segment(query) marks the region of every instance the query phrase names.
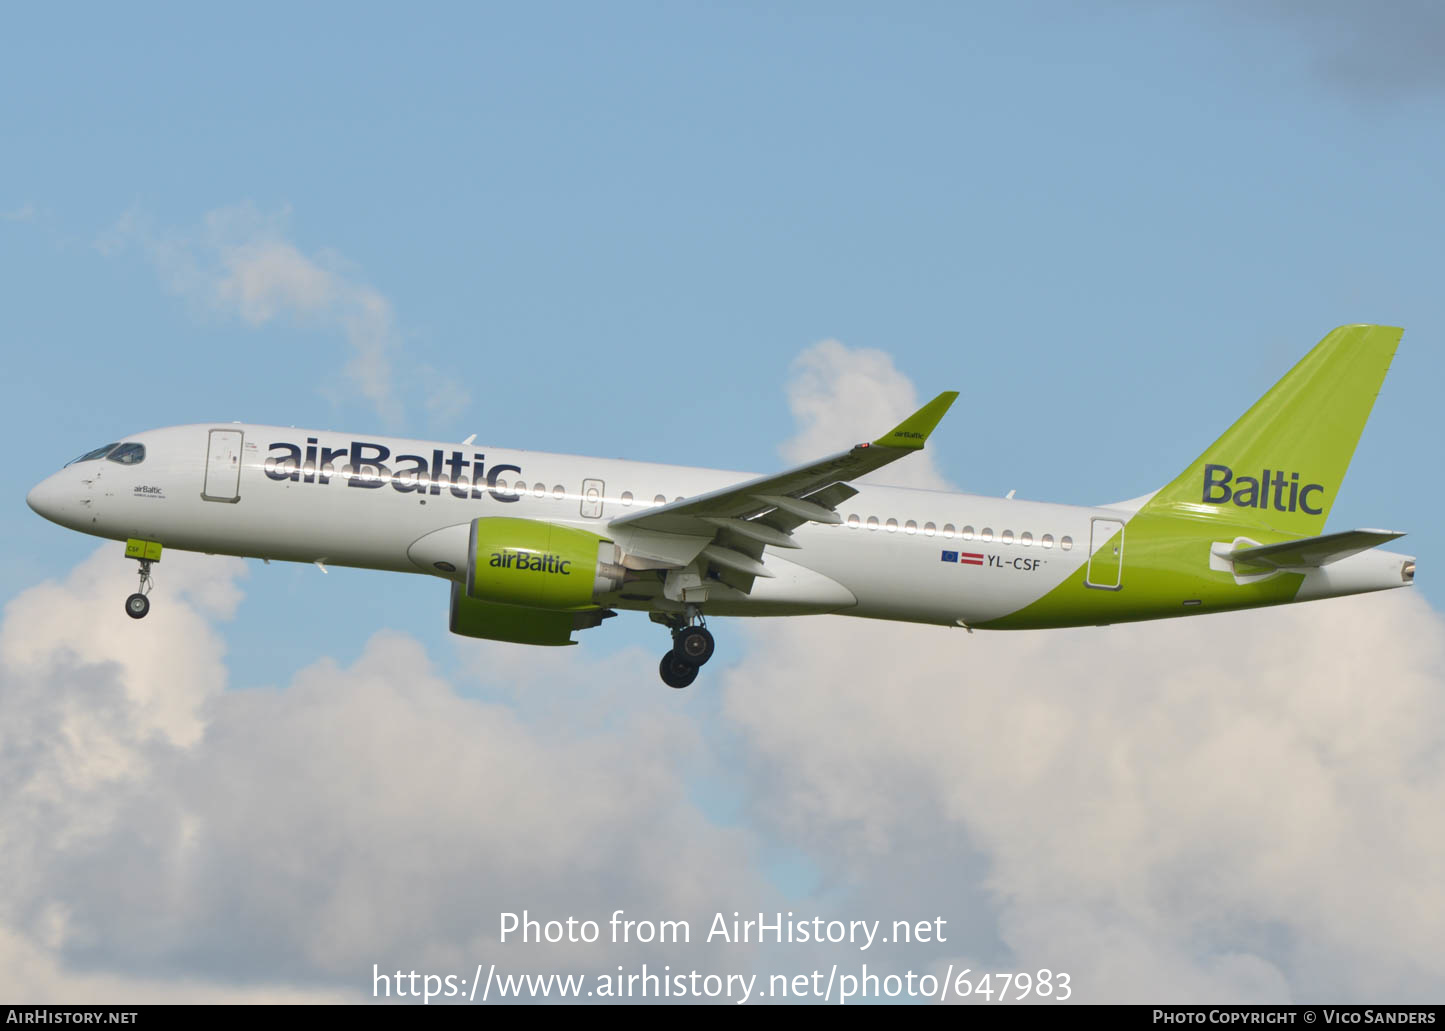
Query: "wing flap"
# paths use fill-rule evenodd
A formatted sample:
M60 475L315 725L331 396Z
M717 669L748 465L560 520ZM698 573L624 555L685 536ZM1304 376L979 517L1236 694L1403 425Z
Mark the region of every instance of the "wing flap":
M768 570L762 562L732 548L719 544L709 544L702 550L702 555L718 565L753 577L774 578L775 574Z
M812 521L832 525L842 522L841 518L836 511L812 500L781 495L758 494L754 496L758 501L796 517L803 522Z
M722 529L726 529L740 536L768 545L789 549L795 549L801 546L792 540L790 532L759 519L740 519L728 517L700 516L701 521Z

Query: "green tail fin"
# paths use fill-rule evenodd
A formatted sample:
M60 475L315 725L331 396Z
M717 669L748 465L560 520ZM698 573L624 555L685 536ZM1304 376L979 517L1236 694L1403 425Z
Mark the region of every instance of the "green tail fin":
M1322 529L1404 330L1376 325L1355 325L1334 329L1190 466L1149 500L1142 512L1222 519L1288 534L1317 535Z

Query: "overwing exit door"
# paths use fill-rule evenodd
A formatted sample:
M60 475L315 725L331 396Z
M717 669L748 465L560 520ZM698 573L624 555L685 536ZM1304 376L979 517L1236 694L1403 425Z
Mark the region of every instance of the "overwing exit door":
M589 478L583 480L580 510L581 515L586 518L600 518L603 510L604 485L602 480Z
M209 434L207 461L202 496L203 500L230 503L239 501L239 481L243 434L241 430L213 429Z

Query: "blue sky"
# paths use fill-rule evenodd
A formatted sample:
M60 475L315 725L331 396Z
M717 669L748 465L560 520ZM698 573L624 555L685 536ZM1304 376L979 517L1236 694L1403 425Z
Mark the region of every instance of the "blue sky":
M0 110L7 138L0 245L15 392L5 418L55 434L54 448L27 447L18 478L26 485L95 441L145 426L219 418L367 428L380 422L371 406L319 394L346 356L336 329L282 318L257 328L171 293L137 246L107 256L95 246L128 213L160 235L196 233L207 212L248 204L307 256L331 255L394 309L401 391L414 395L451 381L471 400L437 415L413 403L396 431L765 471L791 428L781 389L792 356L819 338L886 350L921 389L964 389L938 450L944 473L963 489L1086 502L1140 494L1170 476L1331 326L1361 319L1404 324L1408 333L1334 519L1421 530L1441 499L1431 477L1430 385L1439 380L1437 256L1441 225L1437 87L1363 87L1343 74L1320 13L1265 18L1189 4L1152 9L1126 5L987 8L739 5L706 10L685 5L424 8L408 18L386 9L257 7L236 18L178 7L92 13L72 26L29 11L13 15ZM26 583L58 548L81 549L12 505L7 576Z
M1429 57L1445 26L1430 5L1272 4L818 4L250 5L234 11L184 5L11 10L0 45L0 262L9 391L3 419L13 452L0 597L67 575L95 546L32 515L24 492L75 454L139 428L221 419L332 427L762 471L780 466L779 446L797 431L786 399L794 358L823 338L885 352L918 392L963 391L930 447L941 474L962 490L1087 504L1137 496L1170 479L1332 326L1362 320L1404 325L1406 334L1329 524L1407 529L1401 548L1420 556L1419 594L1440 607L1438 527L1445 491L1438 473L1445 303L1440 288L1445 80ZM375 629L413 636L452 675L472 662L445 634L445 589L428 579L253 564L223 636L231 687L283 686L318 656L349 663ZM344 286L344 299L322 310L249 311L196 288L236 239L283 245ZM583 638L588 662L661 651L654 627L630 617ZM838 879L772 826L757 833L784 889ZM688 771L707 813L748 826L753 788L710 769ZM361 332L381 341L388 408L346 374ZM717 699L699 698L688 709L730 749ZM516 710L535 728L549 713L520 698ZM500 699L506 688L462 680L462 690Z

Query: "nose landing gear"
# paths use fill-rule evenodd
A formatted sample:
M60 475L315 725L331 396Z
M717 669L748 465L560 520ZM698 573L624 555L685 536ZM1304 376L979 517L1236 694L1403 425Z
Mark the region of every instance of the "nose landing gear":
M153 587L151 572L152 563L160 559L162 547L159 543L134 539L129 539L126 544L126 557L137 559L139 563L139 590L128 596L125 602L126 615L134 619L142 619L148 614L150 607L148 595Z
M144 593L137 592L128 596L125 603L126 614L132 618L137 619L143 618L148 614L150 607L148 596ZM150 579L147 573L141 573L143 586Z
M661 678L667 686L677 689L688 687L696 678L699 670L713 655L715 648L714 638L704 624L700 609L694 605L688 605L686 617L675 617L665 620L672 630L673 646L661 659L659 670Z

